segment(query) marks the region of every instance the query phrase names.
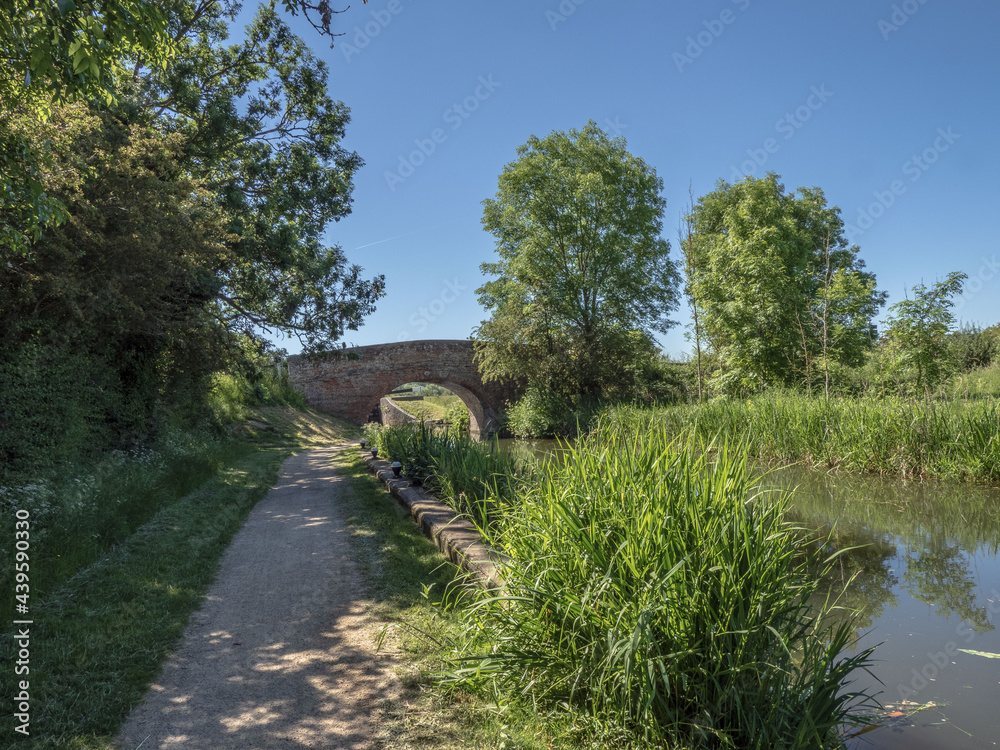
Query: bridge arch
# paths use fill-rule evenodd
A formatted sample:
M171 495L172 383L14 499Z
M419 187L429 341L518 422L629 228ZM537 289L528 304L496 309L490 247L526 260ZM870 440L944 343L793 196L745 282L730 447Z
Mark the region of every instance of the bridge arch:
M288 358L289 380L313 407L359 425L365 422L382 397L403 383L422 382L439 384L457 394L469 410L472 436L483 438L494 435L502 428L503 410L507 401L517 399L517 390L514 386L483 382L474 359L473 342L465 340L429 340L374 345L341 350L317 356L297 355Z

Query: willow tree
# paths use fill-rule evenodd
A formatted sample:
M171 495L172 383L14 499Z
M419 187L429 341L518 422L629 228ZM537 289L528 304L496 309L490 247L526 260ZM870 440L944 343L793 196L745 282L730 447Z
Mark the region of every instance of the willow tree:
M865 270L857 246L846 243L839 208L828 206L820 188L803 188L788 193L772 172L763 179L748 178L735 184L720 182L715 191L701 198L693 210L693 275L690 282L700 307L700 326L721 364L717 385L729 391L754 389L774 384L803 384L811 388L827 378L831 364L859 365L876 338L873 319L887 296L877 289L875 275Z
M653 355L653 334L666 331L673 323L668 316L678 303L678 276L667 241L661 238L663 210L662 183L653 168L628 152L624 138L611 138L590 120L583 129L552 133L544 138L532 137L517 150L517 159L504 167L495 197L484 201L483 225L495 238L498 261L481 265L483 273L495 277L476 291L482 304L491 315L475 332L478 361L485 378L521 379L538 388L556 390L568 396L594 396L616 392L641 361Z

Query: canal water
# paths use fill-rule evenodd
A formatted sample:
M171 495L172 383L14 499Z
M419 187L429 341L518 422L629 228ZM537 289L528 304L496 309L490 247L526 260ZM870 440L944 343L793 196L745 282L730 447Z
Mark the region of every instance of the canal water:
M912 482L823 472L799 467L785 467L767 471L761 487L791 491L793 517L807 527L832 529L838 548L855 548L840 556L830 586L838 592L849 581L843 605L862 610L858 648L877 644L871 676L860 672L851 688L873 691L892 714L880 727L850 740L850 750L968 750L1000 747L1000 489L949 482ZM515 441L507 449L539 458L559 452L556 441Z

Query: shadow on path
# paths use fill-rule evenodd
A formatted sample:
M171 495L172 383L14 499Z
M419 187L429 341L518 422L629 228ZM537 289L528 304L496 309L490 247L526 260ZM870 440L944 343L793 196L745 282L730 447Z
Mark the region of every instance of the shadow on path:
M363 748L370 746L369 717L382 701L399 694L388 657L375 654L373 624L366 615L364 582L353 560L346 520L336 500L350 488L329 464L335 449L322 449L291 456L284 464L277 484L253 511L223 557L219 573L201 609L193 615L181 643L146 696L128 718L115 742L124 750L196 749Z

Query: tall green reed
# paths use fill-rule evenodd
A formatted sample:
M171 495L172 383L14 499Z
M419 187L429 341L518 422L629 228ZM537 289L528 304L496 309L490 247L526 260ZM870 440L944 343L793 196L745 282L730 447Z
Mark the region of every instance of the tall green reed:
M403 425L365 428L371 442L387 460L400 462L406 475L421 484L430 492L470 519L483 531L492 528L515 503L519 490L532 474L533 467L501 451L496 442L479 442L455 431L435 430L422 424L418 426Z
M688 431L705 441L718 434L742 441L752 457L770 461L803 462L818 466L902 477L929 477L1000 481L1000 400L987 400L965 403L960 401L923 403L896 398L825 399L788 393L771 392L743 400L720 400L704 404L648 410L626 407L610 411L604 418L605 423L618 423L628 430L644 430L660 424L674 434Z
M492 541L510 557L503 567L504 591L482 593L471 611L468 644L460 653L450 679L496 692L500 701L520 697L547 705L571 704L596 718L608 731L650 746L761 748L836 747L841 727L860 721L869 697L844 689L853 670L869 665L871 650L842 656L855 640L851 617L824 626L828 605L815 609L809 602L820 585L801 532L785 520L786 497L779 494L755 495L745 456L724 444L709 452L702 444L676 442L662 423L640 432L612 421L573 448L566 462L547 464L537 485L526 490L494 532Z

